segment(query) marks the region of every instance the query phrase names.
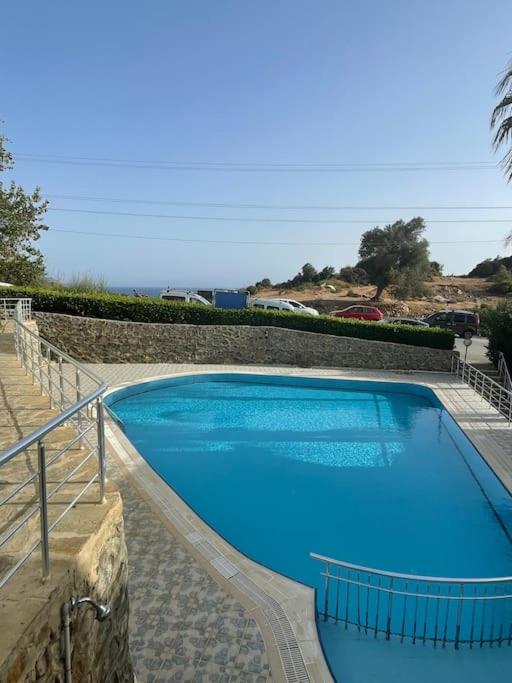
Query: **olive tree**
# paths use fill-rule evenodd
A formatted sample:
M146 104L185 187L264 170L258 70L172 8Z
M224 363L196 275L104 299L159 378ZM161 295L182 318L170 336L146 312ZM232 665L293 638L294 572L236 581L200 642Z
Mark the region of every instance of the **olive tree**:
M411 278L416 282L422 282L428 277L430 270L428 243L422 236L426 226L422 217L417 217L407 222L400 220L382 228L376 227L363 233L359 250L360 260L357 266L364 269L368 275L369 282L377 287L374 299L379 300L386 287Z

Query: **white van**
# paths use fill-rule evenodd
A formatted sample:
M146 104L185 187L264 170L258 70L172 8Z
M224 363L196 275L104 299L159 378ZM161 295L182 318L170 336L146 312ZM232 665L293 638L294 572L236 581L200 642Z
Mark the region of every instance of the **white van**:
M284 299L260 298L257 297L250 300L250 306L262 309L286 311L308 315L316 316L320 315L317 310L303 305L303 304L294 300Z
M210 306L211 304L208 300L195 292L188 290L189 291L168 289L161 292L160 296L163 300L186 303L201 304Z

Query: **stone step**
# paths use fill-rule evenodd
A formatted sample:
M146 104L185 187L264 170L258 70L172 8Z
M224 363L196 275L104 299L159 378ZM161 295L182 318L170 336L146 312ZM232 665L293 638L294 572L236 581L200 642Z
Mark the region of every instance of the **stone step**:
M0 449L5 449L12 445L23 438L33 433L41 424L37 425L8 427L0 427ZM64 446L77 435L75 431L71 426L63 426L55 429L46 435L44 440L47 447L60 448ZM29 448L35 450L35 445Z

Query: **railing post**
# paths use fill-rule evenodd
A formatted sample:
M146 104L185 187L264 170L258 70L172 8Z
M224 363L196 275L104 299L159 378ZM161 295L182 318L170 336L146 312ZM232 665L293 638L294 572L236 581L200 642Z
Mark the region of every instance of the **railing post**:
M43 579L47 578L50 570L49 549L48 512L46 473L46 469L45 446L43 441L39 441L37 445L38 461L38 479L40 518L41 548L42 554L42 575Z
M98 459L99 471L99 478L100 500L103 504L105 500L105 472L106 468L105 463L105 446L103 402L99 397L96 402L97 422Z
M64 384L63 367L62 358L59 354L58 363L59 387L60 394L60 398L61 410L64 410L65 404Z
M34 342L31 338L29 341L30 345L30 371L32 378L33 383L35 383L35 371L34 350Z
M460 587L460 598L458 602L457 611L456 623L455 634L455 649L459 649L460 635L461 630L462 612L463 608L464 588L464 584L461 583L459 589Z
M75 373L76 396L76 400L78 403L81 399L80 378L80 371L77 367ZM81 411L78 411L77 416L77 426L79 434L81 433L82 424L82 420ZM80 437L78 442L80 447L82 446L82 438Z
M36 350L38 368L39 380L39 382L41 390L41 394L43 394L44 393L43 388L43 377L42 364L41 360L42 358L42 354L41 341L38 341L37 344L37 352Z
M325 586L324 605L324 621L327 622L328 618L329 591L330 589L330 565L327 561L326 566Z
M391 577L390 582L388 597L388 607L386 627L386 640L390 640L391 635L392 619L392 607L393 597L394 577Z
M52 368L51 367L51 352L49 347L47 347L46 356L48 376L48 392L50 403L50 408L53 408L55 404L54 402L53 395Z

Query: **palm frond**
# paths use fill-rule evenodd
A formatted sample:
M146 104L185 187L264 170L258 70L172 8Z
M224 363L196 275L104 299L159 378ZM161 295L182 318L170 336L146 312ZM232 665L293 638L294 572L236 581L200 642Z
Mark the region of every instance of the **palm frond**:
M498 82L495 89L496 95L500 95L510 86L512 86L512 59L508 65L506 69L503 73L503 75Z
M512 90L497 104L492 113L490 125L493 129L498 122L502 119L506 118L509 114L512 114Z
M512 148L506 154L502 160L501 164L505 172L508 182L512 182Z
M497 128L493 141L493 145L495 149L499 148L502 144L506 143L510 139L512 142L512 116L508 116L508 117L502 120Z

